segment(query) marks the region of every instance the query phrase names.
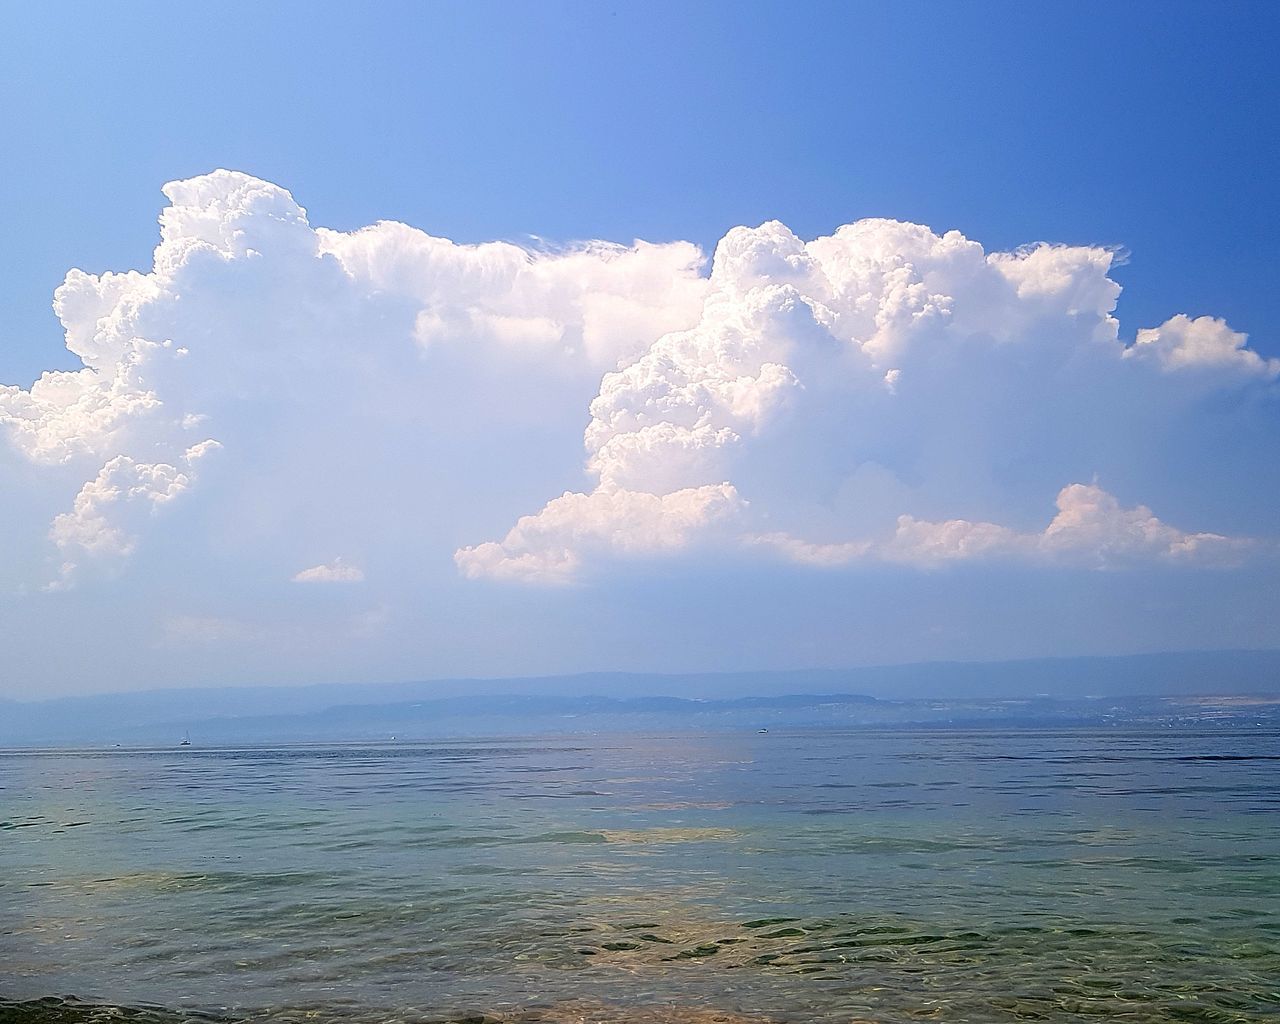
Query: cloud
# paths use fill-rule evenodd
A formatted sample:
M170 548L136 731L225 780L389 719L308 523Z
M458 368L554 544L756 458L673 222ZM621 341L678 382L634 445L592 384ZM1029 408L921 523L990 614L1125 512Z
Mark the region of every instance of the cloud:
M76 496L71 511L60 514L53 520L49 535L64 556L59 577L50 587L63 588L71 585L78 567L75 557L128 557L137 546L137 535L125 522L130 518L141 527L141 518L151 515L186 492L194 484L196 463L222 446L216 441L206 440L187 449L175 465L164 463L141 463L126 455L119 455L108 461L93 480L86 482Z
M415 307L414 338L422 347L483 342L494 346L507 358L560 358L599 369L613 369L643 353L655 338L695 319L707 284L699 273L704 257L691 243L620 245L596 241L573 247L530 250L505 242L462 246L392 221L348 233L319 230L320 252L334 255L351 278L381 293L402 296Z
M85 364L78 372L47 372L31 388L0 387L0 432L72 507L55 519L55 544L76 550L78 561L126 557L137 551L141 535L117 530L99 511L116 499L122 477L171 468L185 490L194 480L182 461L202 435L224 446L226 463L210 534L249 564L272 546L270 535L328 544L369 531L379 515L396 518L386 502L362 502L362 494L412 490L407 502L418 502L429 486L411 487L415 478L460 490L474 482L473 465L513 478L535 461L550 421L578 422L603 369L614 369L658 336L695 319L706 287L699 250L689 243L620 245L594 242L570 247L526 249L506 243L461 245L406 226L385 222L349 234L312 228L302 207L282 188L237 172L218 171L165 186L160 238L150 272L94 275L72 269L54 297L69 351ZM239 516L243 530L231 538L221 525Z
M1115 253L1107 248L1040 244L1010 253L990 253L953 230L940 236L923 226L873 219L842 227L831 236L804 243L778 221L730 231L717 248L701 317L692 327L662 336L632 364L604 375L584 437L587 461L599 489L663 495L729 480L758 518L838 526L834 494L868 465L899 467L924 503L974 502L993 467L1017 458L1037 440L1045 465L1081 463L1080 451L1097 448L1107 434L1131 437L1142 417L1174 415L1160 407L1175 400L1160 379L1171 368L1211 366L1222 372L1211 387L1239 387L1276 374L1221 321L1175 317L1125 347L1113 312L1121 288L1109 277ZM762 530L742 536L747 551L763 544L807 564L852 564L869 558L922 564L1000 554L1051 564L1209 558L1232 545L1215 534L1172 531L1142 507L1125 511L1098 489L1074 485L1059 495L1060 514L1040 537L988 522L953 519L933 523L901 508L893 540L812 543L795 531ZM554 536L555 561L567 572L582 569L586 556L562 540L574 534L573 510L594 508L586 493L563 498L518 527L523 537ZM505 573L505 561L482 562L460 558L469 575ZM522 557L537 559L528 541Z
M1164 370L1173 372L1203 370L1273 379L1280 375L1280 359L1264 359L1247 347L1247 335L1231 330L1223 320L1207 316L1192 319L1180 313L1158 327L1138 331L1134 344L1124 352L1125 357L1152 360Z
M1189 533L1163 523L1145 506L1123 509L1117 499L1096 485L1075 483L1062 489L1057 498L1057 514L1042 532L1022 533L994 523L953 520L933 522L900 515L894 532L886 539L821 544L809 543L784 534L767 534L744 538L747 543L773 548L795 562L822 567L842 566L861 560L876 560L931 567L951 562L998 559L1102 569L1118 568L1146 561L1225 566L1236 564L1256 545L1247 540L1206 533Z
M1124 510L1114 497L1096 486L1077 483L1064 488L1057 498L1058 513L1041 535L1035 538L1037 548L1050 558L1108 567L1149 558L1177 561L1219 564L1235 562L1250 545L1249 541L1206 532L1188 533L1162 522L1144 505Z
M565 583L575 576L588 556L636 557L677 553L706 538L714 527L731 519L743 506L733 486L726 484L681 490L661 495L615 489L598 489L590 494L568 493L548 503L538 515L523 517L501 542L491 542L459 550L454 557L461 572L469 578L489 577L535 583Z
M692 243L461 244L391 221L344 233L315 226L285 188L232 171L166 184L159 243L147 273L68 273L53 302L79 370L47 372L30 387L0 387L1 485L24 490L24 525L49 535L45 580L65 587L97 563L116 581L153 545L169 562L216 568L216 577L351 581L362 571L339 561L307 568L317 551L362 551L367 563L403 565L403 575L557 584L595 578L618 560L665 559L666 566L712 546L737 558L840 566L1016 559L1041 567L1227 563L1246 550L1232 526L1271 507L1257 471L1275 438L1274 382L1280 370L1219 319L1175 316L1125 342L1117 317L1113 249L1043 243L995 253L959 233L883 219L862 220L807 242L776 221L726 232L709 264ZM1044 501L1066 481L1096 479L1158 507L1179 529L1088 484L1062 489L1057 517L1043 527ZM1197 505L1176 484L1215 472L1223 493ZM1206 412L1216 396L1253 396ZM1170 463L1160 479L1147 469L1157 457Z
M363 570L356 566L344 563L340 556L329 563L317 565L300 571L293 576L293 582L310 583L359 583L364 581L365 577Z

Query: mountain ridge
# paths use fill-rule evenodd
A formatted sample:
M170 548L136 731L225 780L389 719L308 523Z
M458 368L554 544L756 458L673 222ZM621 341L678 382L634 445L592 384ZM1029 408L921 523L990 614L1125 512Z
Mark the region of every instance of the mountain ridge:
M755 701L762 712L823 701L865 706L930 700L956 704L996 700L1012 704L1043 698L1067 703L1093 699L1145 700L1149 698L1280 693L1280 650L1186 652L985 662L934 662L842 669L704 673L583 673L556 676L435 680L380 684L315 684L292 687L235 687L159 690L0 702L0 744L91 742L143 738L162 743L168 731L218 722L215 732L228 739L238 731L266 737L273 722L280 736L296 735L305 724L345 717L365 721L365 734L393 732L397 714L425 728L413 706L429 703L437 721L491 722L507 730L529 715L545 720L567 716L656 716L655 724L725 713L749 718ZM1065 712L1061 705L1049 718L1059 721Z

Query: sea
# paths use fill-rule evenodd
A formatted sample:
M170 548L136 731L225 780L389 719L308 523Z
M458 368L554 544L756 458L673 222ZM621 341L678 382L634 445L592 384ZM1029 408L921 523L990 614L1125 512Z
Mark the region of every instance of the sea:
M1255 728L788 730L662 734L594 734L382 744L0 751L0 1022L110 1022L678 1022L682 1024L1066 1021L1253 1023L1280 1020L1280 730Z

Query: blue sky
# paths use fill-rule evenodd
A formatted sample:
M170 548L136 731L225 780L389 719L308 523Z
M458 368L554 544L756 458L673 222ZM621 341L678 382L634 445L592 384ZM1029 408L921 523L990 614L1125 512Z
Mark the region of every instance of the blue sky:
M858 418L862 391L816 398L775 433L769 409L711 425L740 433L751 453L697 472L598 459L581 441L600 379L671 328L715 330L681 276L688 253L674 243L612 288L648 311L623 317L633 340L586 365L542 374L438 354L457 322L441 291L393 293L374 257L356 301L377 304L331 345L355 344L401 319L429 355L384 368L395 377L455 375L428 415L405 393L402 433L318 430L299 404L287 414L173 379L161 404L209 421L208 438L130 428L100 444L67 434L75 454L10 455L0 468L11 520L2 598L23 676L52 691L79 688L95 659L115 660L111 685L423 676L600 668L736 668L1280 643L1265 606L1273 590L1275 382L1264 360L1277 356L1277 14L1272 4L390 4L339 7L284 5L11 5L0 49L0 215L12 256L0 281L0 382L27 388L43 370L80 368L49 302L67 272L150 271L165 183L227 167L288 190L314 226L348 232L388 219L464 244L501 240L552 251L582 240L689 242L709 258L730 228L778 219L803 241L869 217L957 230L991 254L1042 241L1121 254L1104 271L1124 289L1116 302L1081 258L1069 266L1103 323L1113 303L1117 347L1183 313L1200 333L1174 325L1112 373L980 354L982 410L943 390ZM1098 492L1070 492L1098 516L1149 506L1166 555L1210 534L1237 545L1211 569L1142 564L1099 570L1097 550L1064 568L1034 534L1055 516L1055 494L1074 483ZM50 526L116 456L172 471L141 526L104 518L123 557L99 573L81 535L50 546ZM335 285L312 281L301 299L276 277L256 283L182 279L203 331L238 339L237 372L256 373L246 288L301 308ZM322 456L337 452L366 467L346 481L362 498L327 518L299 563L261 570L289 516L266 513L345 481ZM927 525L964 521L996 563L921 571L919 540L876 541L900 514ZM508 578L517 561L548 583L545 551L527 538L503 538L521 516L606 546L601 569L574 545L548 590ZM1077 308L990 309L975 292L984 336L1072 334ZM254 468L238 456L258 437L277 438L288 493L251 492ZM1186 353L1210 351L1223 366L1242 332L1261 363L1232 358L1240 380L1190 385ZM526 342L562 313L534 304L492 306L489 333L516 330ZM290 655L290 644L341 621L353 640L318 662ZM356 372L342 358L318 386L332 414L367 422L329 387ZM623 506L608 488L658 498L726 482L735 493ZM221 537L232 514L262 523L258 549ZM562 287L596 273L567 263L521 288ZM835 371L783 360L809 396ZM195 331L191 310L154 312L176 334ZM847 429L876 439L857 452L830 439ZM884 341L877 374L898 370L894 339ZM271 197L225 216L274 217ZM598 437L634 414L623 394ZM70 632L92 653L48 654ZM360 501L420 514L368 518ZM1004 426L1030 440L982 448ZM739 557L742 543L783 560L758 564ZM519 420L529 387L547 403ZM297 598L314 581L341 595ZM936 365L916 378L940 381L958 376ZM548 505L565 491L582 497L575 508ZM354 279L356 255L329 251ZM907 245L880 234L857 245ZM508 394L492 411L475 395ZM948 460L945 437L966 439Z

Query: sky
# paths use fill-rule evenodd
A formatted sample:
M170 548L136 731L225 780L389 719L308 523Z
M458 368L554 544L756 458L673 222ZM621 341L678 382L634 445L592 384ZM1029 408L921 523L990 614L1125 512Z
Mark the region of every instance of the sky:
M1272 4L400 4L360 5L12 4L0 44L0 215L9 252L0 287L0 695L23 698L165 686L368 681L608 670L707 671L1280 646L1277 594L1280 407L1277 12Z

